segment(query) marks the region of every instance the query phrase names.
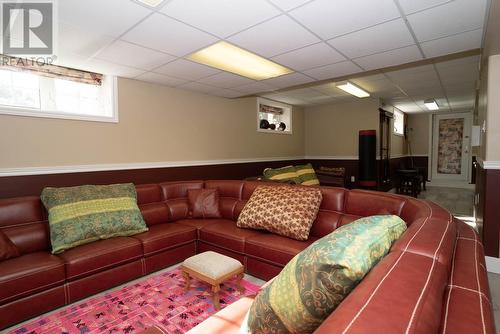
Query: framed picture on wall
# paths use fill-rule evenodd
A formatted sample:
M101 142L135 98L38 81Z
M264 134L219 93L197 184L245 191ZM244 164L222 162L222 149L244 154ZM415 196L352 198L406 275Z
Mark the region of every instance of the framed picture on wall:
M292 106L283 103L261 98L257 98L257 131L260 132L280 134L292 134Z

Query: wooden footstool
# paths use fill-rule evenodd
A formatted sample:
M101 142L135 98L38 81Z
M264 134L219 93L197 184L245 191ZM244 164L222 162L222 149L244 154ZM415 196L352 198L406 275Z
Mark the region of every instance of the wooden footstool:
M212 251L209 251L195 255L189 258L184 261L181 267L185 281L185 289L186 291L190 289L190 276L210 284L212 287L213 301L215 310L220 310L219 296L220 286L221 283L230 278L236 276L238 277L237 286L238 289L242 294L246 289L240 284L244 274L244 267L239 261L227 256Z

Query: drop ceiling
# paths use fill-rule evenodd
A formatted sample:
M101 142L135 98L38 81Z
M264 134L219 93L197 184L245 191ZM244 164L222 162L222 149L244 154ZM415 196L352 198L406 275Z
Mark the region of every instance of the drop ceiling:
M272 0L165 0L160 6L152 8L133 0L59 0L59 48L57 64L105 73L230 98L256 94L293 99L296 104L309 105L350 98L324 84L297 90L292 97L289 92L276 92L283 89L330 79L474 49L481 48L488 0ZM420 108L420 97L436 92L433 96L451 109L470 105L469 96L477 73L471 68L478 62L477 58L464 60L467 66L450 64L432 65L424 71L384 73L352 80L372 93L402 104L413 105L407 110ZM222 40L229 42L292 69L294 73L266 80L256 81L186 60L188 55ZM422 87L422 81L433 83Z

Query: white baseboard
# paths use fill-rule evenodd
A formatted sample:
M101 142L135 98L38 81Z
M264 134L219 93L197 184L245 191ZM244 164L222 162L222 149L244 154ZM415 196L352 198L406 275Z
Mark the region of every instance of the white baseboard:
M487 271L492 273L499 274L500 274L500 258L486 256L485 258L486 262Z

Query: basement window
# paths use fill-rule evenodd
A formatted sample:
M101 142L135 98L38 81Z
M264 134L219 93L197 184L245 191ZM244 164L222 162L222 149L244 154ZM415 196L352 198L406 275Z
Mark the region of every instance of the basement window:
M115 103L116 87L116 78L88 72L52 65L35 63L25 59L2 56L2 66L0 66L0 114L25 116L108 122L119 122Z
M292 134L292 107L289 105L265 99L259 98L257 100L257 131L260 132L282 134Z
M405 127L404 120L404 113L395 108L394 107L394 112L393 117L394 115L393 124L393 133L397 135L404 136L404 125Z

